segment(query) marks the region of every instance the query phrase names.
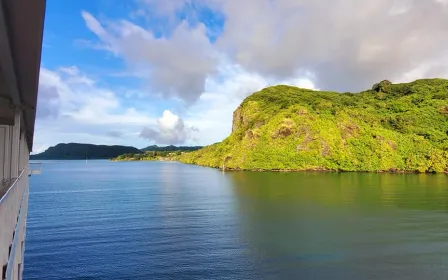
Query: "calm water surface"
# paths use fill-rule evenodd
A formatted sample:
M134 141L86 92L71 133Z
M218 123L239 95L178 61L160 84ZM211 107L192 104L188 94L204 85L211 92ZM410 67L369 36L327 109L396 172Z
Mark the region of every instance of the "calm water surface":
M31 178L24 279L448 279L448 181L446 175L408 175L349 173L225 173L212 169L170 162L49 161L44 164L43 174Z

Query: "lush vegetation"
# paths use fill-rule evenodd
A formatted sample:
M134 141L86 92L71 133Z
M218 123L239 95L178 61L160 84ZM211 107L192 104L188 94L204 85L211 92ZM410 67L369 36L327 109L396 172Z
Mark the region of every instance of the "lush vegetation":
M221 142L179 157L179 161L206 166L240 170L312 170L420 172L446 172L448 168L448 80L440 79L427 79L403 84L392 84L387 80L374 85L372 89L359 93L341 93L309 90L280 85L267 88L246 98L234 113L233 127L231 135Z
M112 159L112 161L144 161L165 160L172 160L183 153L182 151L147 151L143 153L128 153L120 155Z
M171 145L167 146L161 146L154 145L141 149L141 150L145 152L146 151L169 151L173 152L182 151L194 151L203 148L202 146L175 146Z
M112 159L114 161L143 161L164 160L176 160L180 155L190 151L194 151L198 150L202 148L201 146L174 146L172 145L164 147L155 145L149 146L141 150L144 152L133 153L129 153L123 154Z
M126 153L140 153L141 151L137 148L125 146L118 146L96 145L90 144L68 143L69 144L62 143L48 149L42 153L30 156L30 159L35 160L63 160L86 159L108 159Z

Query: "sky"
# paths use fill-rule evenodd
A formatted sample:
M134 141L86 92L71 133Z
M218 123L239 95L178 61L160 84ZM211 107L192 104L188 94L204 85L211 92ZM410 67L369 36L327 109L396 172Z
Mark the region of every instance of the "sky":
M33 152L37 153L57 144L70 142L145 147L149 145L206 145L221 141L231 133L233 112L246 96L270 85L283 84L313 89L353 92L370 88L374 83L387 79L395 83L411 81L422 78L448 77L448 0L162 0L83 0L71 1L47 0L38 99L35 137Z

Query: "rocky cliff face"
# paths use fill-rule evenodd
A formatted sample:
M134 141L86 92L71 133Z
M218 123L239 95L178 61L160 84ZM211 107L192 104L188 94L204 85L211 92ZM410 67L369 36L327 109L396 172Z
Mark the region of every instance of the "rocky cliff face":
M446 172L448 168L448 109L448 81L440 79L421 80L406 84L392 84L388 81L377 84L372 89L357 94L313 91L285 86L278 86L267 88L250 96L233 112L232 134L220 143L209 146L201 150L184 155L180 161L221 168L225 162L226 168L249 170L327 170L360 171L429 172Z
M242 108L240 105L234 112L233 114L232 129L232 133L236 131L241 125L243 121L242 114L241 116Z

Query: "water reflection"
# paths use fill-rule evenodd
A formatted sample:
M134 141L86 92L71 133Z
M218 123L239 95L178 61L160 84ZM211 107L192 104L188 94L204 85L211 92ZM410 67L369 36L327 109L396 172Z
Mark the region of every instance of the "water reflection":
M245 196L253 198L301 202L310 202L337 207L347 207L351 204L361 207L381 208L385 206L391 206L416 209L448 210L448 177L444 175L404 174L343 173L342 173L260 173L240 172L228 174L235 185L235 190L239 196Z
M259 269L267 278L278 279L298 278L313 279L346 279L347 277L365 279L427 279L427 272L440 277L448 273L443 257L448 257L448 243L443 239L448 229L446 209L448 204L447 176L443 175L424 175L345 173L242 173L229 173L238 202L238 211L241 222L242 238L251 245L253 257L258 260ZM431 267L440 267L434 271Z

